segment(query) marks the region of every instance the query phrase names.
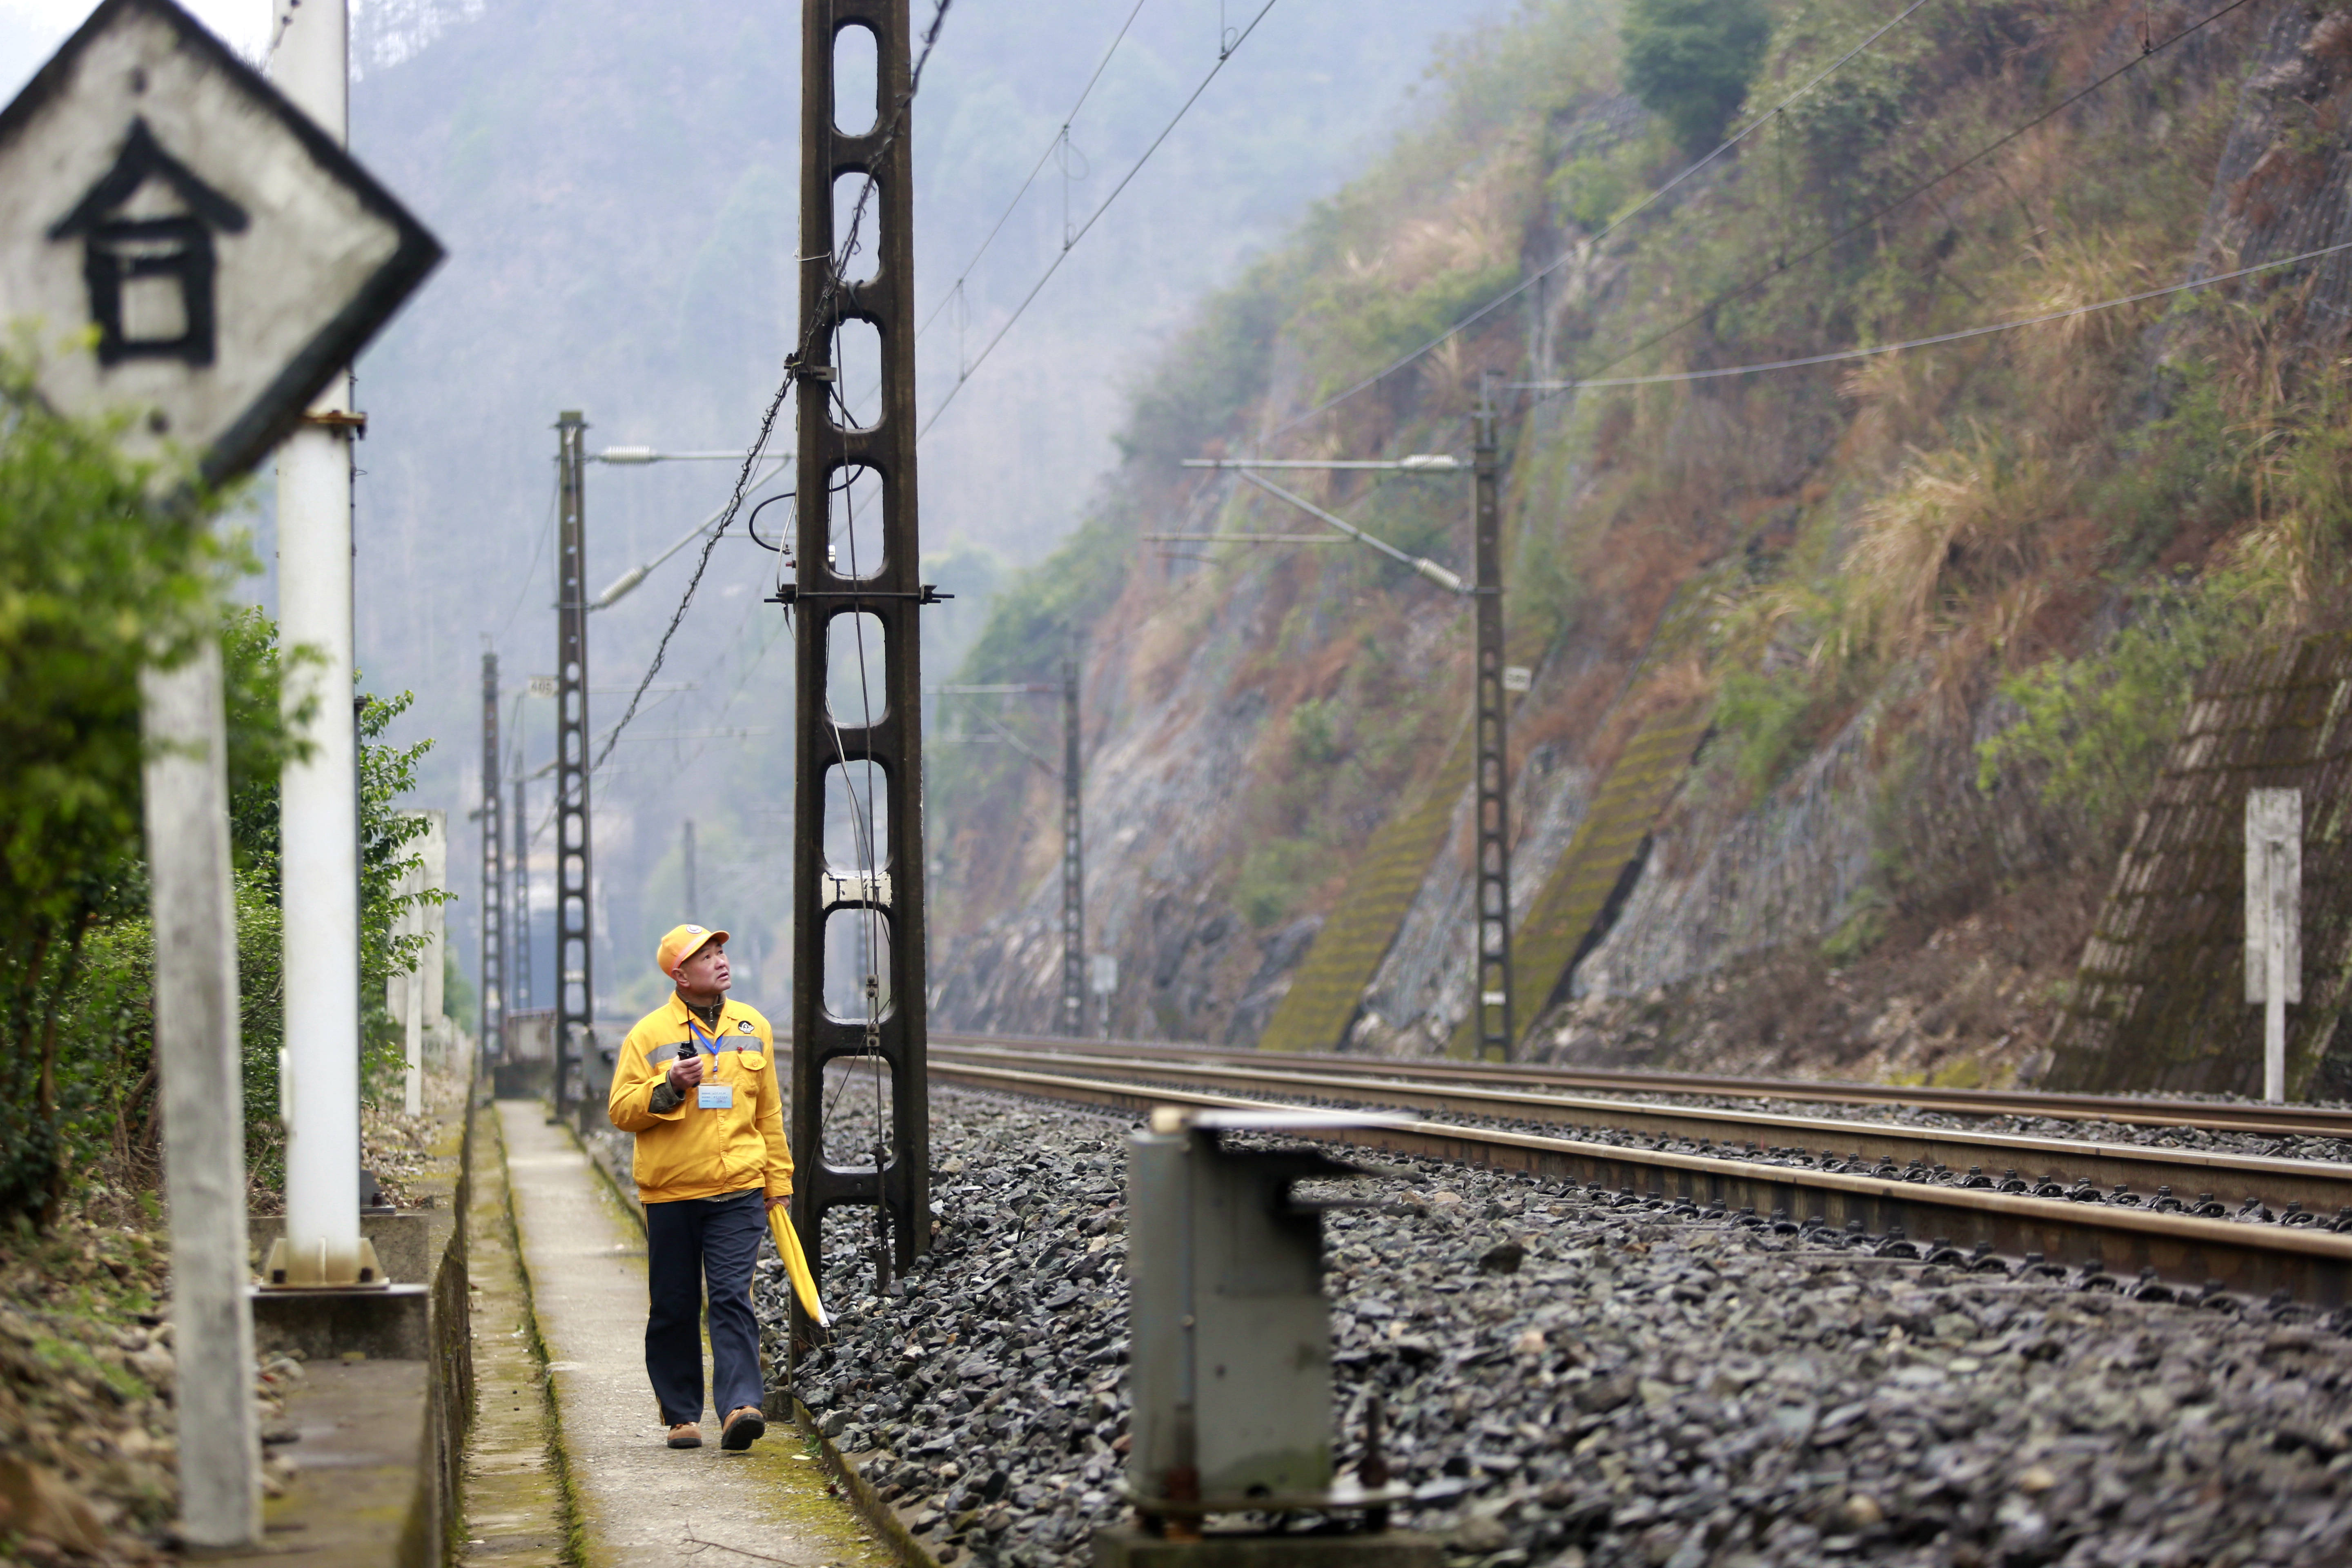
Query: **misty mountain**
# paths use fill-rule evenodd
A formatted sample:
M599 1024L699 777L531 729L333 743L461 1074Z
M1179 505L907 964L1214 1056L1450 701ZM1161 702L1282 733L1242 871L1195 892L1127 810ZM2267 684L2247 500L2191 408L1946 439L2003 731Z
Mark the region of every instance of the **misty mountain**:
M361 12L354 38L353 149L442 238L450 258L358 367L370 434L359 451L359 639L368 685L418 692L404 733L436 736L422 800L461 816L477 802L479 658L488 638L510 686L551 668L552 421L561 408L587 413L591 444L740 450L754 438L794 321L799 17L794 7L719 2L675 7L490 0L467 5L382 5ZM998 563L1037 559L1067 531L1112 452L1128 388L1199 300L1379 152L1417 114L1413 90L1441 37L1501 12L1497 0L1438 6L1373 1L1274 6L958 397L923 447L924 537L958 600L926 630L934 670L977 631ZM1217 62L1220 36L1248 25L1234 4L966 4L950 10L916 104L918 303L933 322L921 342L921 405L936 406L1053 259ZM617 942L625 975L674 915L679 820L701 819L705 886L736 922L780 927L791 743L772 562L738 534L719 545L663 672L658 690L596 782L600 928ZM724 501L732 464L589 470L590 583L608 583ZM642 671L692 568L689 550L593 626L593 722L609 724ZM534 767L550 753L550 705L516 699ZM952 286L1042 155L1036 181L959 290ZM1133 23L1061 143L1063 120L1124 21Z

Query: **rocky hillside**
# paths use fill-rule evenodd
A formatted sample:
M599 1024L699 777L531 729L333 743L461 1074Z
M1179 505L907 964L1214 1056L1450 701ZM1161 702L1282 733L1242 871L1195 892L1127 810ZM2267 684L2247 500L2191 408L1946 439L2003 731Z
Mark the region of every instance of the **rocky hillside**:
M1550 0L1442 60L1427 120L1202 315L1133 399L1121 466L1072 544L1008 590L965 670L973 680L1047 679L1072 628L1085 637L1089 941L1121 961L1113 1033L1412 1054L1456 1048L1469 1000L1466 615L1425 582L1360 548L1150 542L1144 534L1312 532L1318 525L1181 458L1215 451L1316 458L1466 450L1474 374L1573 385L1513 393L1505 424L1510 645L1534 678L1510 720L1521 1048L1549 1058L2008 1081L2025 1077L2242 1088L2253 1015L2209 1002L2241 979L2228 854L2189 863L2134 832L2153 788L2202 773L2176 740L2190 694L2341 626L2352 427L2339 382L2352 249L2191 290L2131 298L2346 243L2352 14L2329 5L2068 0L1919 6L1841 64L1897 10L1852 0L1770 6L1731 127L1756 131L1652 201L1718 133L1653 72L1621 69L1621 42L1672 5ZM951 1025L1042 1030L1052 1021L1060 957L1055 781L1001 749L941 748L931 763L940 888L937 1016ZM2120 863L2210 958L2160 1075L2137 1019L2164 974L2079 1004L2074 973L2095 925L2128 971L2147 934L2100 922ZM1468 482L1461 477L1307 475L1305 493L1411 551L1466 566ZM2242 766L2210 770L2210 839L2250 782L2323 784L2333 751L2263 707ZM2296 1010L2297 1077L2316 1071L2335 1026L2333 1002ZM1835 363L1710 374L2022 321L2037 324ZM2311 821L2316 921L2327 926L2333 817ZM2306 941L2307 973L2343 967L2338 937Z

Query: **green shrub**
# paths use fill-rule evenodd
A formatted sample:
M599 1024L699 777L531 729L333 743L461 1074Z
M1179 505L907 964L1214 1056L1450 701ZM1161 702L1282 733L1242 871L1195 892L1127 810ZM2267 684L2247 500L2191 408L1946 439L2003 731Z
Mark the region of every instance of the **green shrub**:
M136 1026L146 889L142 867L138 670L150 660L184 658L203 637L222 634L221 591L245 554L212 530L213 497L160 508L151 498L172 484L172 473L121 454L115 426L61 418L36 395L29 355L0 346L0 1213L54 1217L73 1173L107 1153L133 1081L117 1070L116 1055L144 1055L126 1033ZM273 680L234 621L223 641L232 721L229 753L233 789L276 767L288 749Z
M2003 774L2030 764L2041 773L2041 795L2049 804L2079 811L2095 826L2111 830L2126 821L2147 795L2177 730L2196 678L2209 664L2242 650L2258 621L2259 608L2245 579L2226 574L2205 584L2158 586L2143 596L2135 618L2098 650L2077 658L2053 658L2002 682L2000 690L2021 710L2019 719L1978 746L1979 789L1990 789Z
M1318 843L1308 839L1286 838L1262 843L1244 855L1235 879L1232 903L1254 927L1263 930L1282 921L1294 911L1329 869L1328 850Z
M1298 703L1290 715L1289 727L1293 755L1297 763L1309 767L1326 767L1339 760L1345 751L1339 735L1339 704L1331 700L1307 699Z
M1603 150L1583 152L1562 162L1546 180L1546 192L1562 216L1591 232L1602 228L1630 202L1645 192L1643 180L1648 150L1637 140Z
M1744 98L1771 36L1771 18L1761 0L1630 0L1622 25L1625 85L1644 105L1665 121L1685 147L1696 153L1716 145Z
M425 816L398 809L397 802L415 787L416 764L434 744L430 739L402 747L382 743L381 736L414 702L414 694L405 690L391 700L367 696L360 716L360 804L362 907L362 1091L373 1100L397 1092L394 1083L404 1068L404 1032L387 1009L386 986L392 975L413 973L428 942L422 934L396 935L398 921L416 905L451 902L455 895L432 889L411 896L401 891L402 880L422 861L408 847L428 830Z
M2249 426L2232 418L2223 390L2209 370L2192 364L2166 416L2137 432L2095 503L2126 568L2141 569L2157 560L2182 530L2213 519L2241 517L2252 509L2253 458Z
M1321 318L1320 332L1343 352L1331 362L1325 379L1333 384L1354 376L1365 369L1419 348L1518 281L1519 269L1517 258L1442 272L1412 288L1401 289L1382 277L1340 277L1327 285L1312 313Z
M1749 790L1761 791L1778 781L1808 741L1818 698L1811 684L1794 671L1772 675L1737 669L1724 676L1715 710L1714 724L1730 746L1733 771Z

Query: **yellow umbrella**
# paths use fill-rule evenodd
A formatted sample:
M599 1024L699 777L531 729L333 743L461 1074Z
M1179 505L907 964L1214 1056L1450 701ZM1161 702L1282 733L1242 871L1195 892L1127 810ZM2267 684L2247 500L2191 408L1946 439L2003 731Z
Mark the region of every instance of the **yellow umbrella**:
M789 1219L786 1208L781 1205L768 1210L770 1228L779 1255L784 1262L795 1293L804 1311L821 1327L829 1327L829 1319L822 1305L797 1233Z

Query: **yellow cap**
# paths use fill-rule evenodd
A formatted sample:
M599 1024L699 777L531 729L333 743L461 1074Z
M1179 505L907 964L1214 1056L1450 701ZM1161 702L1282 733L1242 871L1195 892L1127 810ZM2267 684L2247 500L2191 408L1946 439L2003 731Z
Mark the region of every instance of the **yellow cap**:
M726 942L730 936L728 931L688 923L675 927L662 938L657 952L657 965L664 976L672 976L677 968L710 942Z

